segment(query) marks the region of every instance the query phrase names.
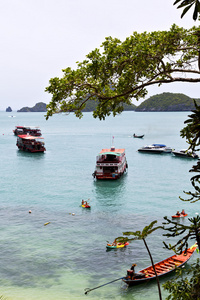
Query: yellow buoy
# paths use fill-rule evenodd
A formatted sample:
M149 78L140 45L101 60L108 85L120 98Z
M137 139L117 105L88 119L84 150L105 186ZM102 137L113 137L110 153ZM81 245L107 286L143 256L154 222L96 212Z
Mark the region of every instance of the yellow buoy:
M48 225L50 222L48 222L44 224L44 226Z

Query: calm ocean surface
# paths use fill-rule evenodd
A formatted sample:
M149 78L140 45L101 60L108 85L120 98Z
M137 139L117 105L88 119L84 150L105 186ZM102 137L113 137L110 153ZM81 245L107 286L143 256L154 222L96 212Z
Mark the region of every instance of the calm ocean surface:
M190 218L200 212L198 203L192 204L180 201L179 196L185 197L183 191L192 190L189 169L195 164L193 160L178 158L170 154L158 155L138 153L137 149L145 144L163 143L176 149L187 148L186 141L179 136L189 112L166 112L159 113L125 112L115 118L110 117L103 121L93 119L92 114L87 112L80 121L71 114L67 116L63 114L53 116L50 120L46 121L43 113L13 113L0 112L0 140L1 164L0 187L0 252L1 256L0 279L1 283L0 294L11 300L27 300L100 299L133 300L146 299L153 300L158 299L157 287L155 282L128 289L120 280L84 295L84 288L92 288L124 276L132 263L137 263L137 271L149 265L150 261L142 241L135 241L125 248L106 252L106 241L111 242L124 231L133 231L140 230L152 221L157 219L159 224L163 221L163 216L170 216L184 207ZM96 157L102 148L110 148L113 135L115 148L125 148L129 168L127 174L117 181L95 181L92 176L95 168ZM14 125L40 126L47 150L44 154L20 152L16 146L16 138L13 134ZM147 241L155 262L174 254L163 248L163 233L158 231L148 237ZM90 198L91 211L80 208L81 200ZM133 139L132 134L145 134L144 139ZM194 262L197 253L189 262ZM187 219L180 221L187 223ZM49 225L43 226L48 221Z

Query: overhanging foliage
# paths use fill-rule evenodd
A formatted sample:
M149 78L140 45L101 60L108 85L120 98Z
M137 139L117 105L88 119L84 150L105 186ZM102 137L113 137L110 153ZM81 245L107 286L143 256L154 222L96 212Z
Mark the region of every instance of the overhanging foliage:
M181 82L189 82L193 83L200 82L200 73L198 68L199 46L199 27L194 27L189 30L173 25L169 31L157 31L148 33L146 32L141 33L135 32L123 42L116 38L107 37L102 44L100 49L96 49L89 53L83 62L77 62L77 69L73 70L69 67L63 70L64 75L61 79L57 77L50 79L50 84L45 90L52 95L52 99L47 108L47 119L55 113L60 111L69 112L74 112L78 118L82 117L82 112L88 100L98 100L98 104L93 114L94 118L104 119L112 113L115 115L123 111L123 104L131 104L132 98L139 99L144 97L147 93L147 88L152 85L160 85L164 83Z

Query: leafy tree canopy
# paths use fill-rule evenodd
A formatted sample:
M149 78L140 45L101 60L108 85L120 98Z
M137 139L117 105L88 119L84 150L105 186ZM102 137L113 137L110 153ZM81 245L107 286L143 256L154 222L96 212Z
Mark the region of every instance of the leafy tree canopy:
M183 277L183 269L181 268L177 269L176 272L176 278L168 281L163 284L164 289L171 293L170 294L166 299L167 300L196 300L200 299L200 263L198 258L196 262L196 263L191 265L188 269L184 270L188 276L189 277Z
M61 78L56 77L49 80L49 85L45 90L52 95L52 100L47 106L47 119L55 113L60 111L69 112L74 112L77 117L81 118L83 110L88 100L98 100L98 104L93 114L94 118L104 119L112 113L115 115L123 111L123 104L131 105L131 98L135 99L144 98L147 93L147 87L154 84L160 85L164 83L179 82L200 82L200 72L197 65L199 53L199 43L198 35L200 31L199 27L194 27L189 30L173 25L169 31L157 31L148 33L146 32L141 33L135 32L123 42L116 38L107 37L102 44L100 49L96 49L89 53L83 62L77 62L77 69L73 70L69 67L63 70L64 76Z
M181 13L181 18L187 13L190 8L194 7L193 18L196 22L198 16L200 13L200 1L198 0L177 0L174 2L174 6L175 5L179 3L178 7L176 8L184 8L182 14Z

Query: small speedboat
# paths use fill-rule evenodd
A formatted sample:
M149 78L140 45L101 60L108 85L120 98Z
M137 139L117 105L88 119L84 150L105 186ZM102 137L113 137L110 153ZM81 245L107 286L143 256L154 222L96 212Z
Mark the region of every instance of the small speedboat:
M111 244L107 244L106 247L108 249L125 248L124 247L130 244L127 242L125 243L118 243L115 245Z
M158 153L156 154L163 153L170 153L172 152L172 148L170 147L165 146L167 145L161 144L154 144L150 145L147 145L137 150L140 152L153 153Z
M190 150L184 149L183 149L179 151L172 151L172 152L175 156L189 158L198 159L199 157L195 152L189 149Z

